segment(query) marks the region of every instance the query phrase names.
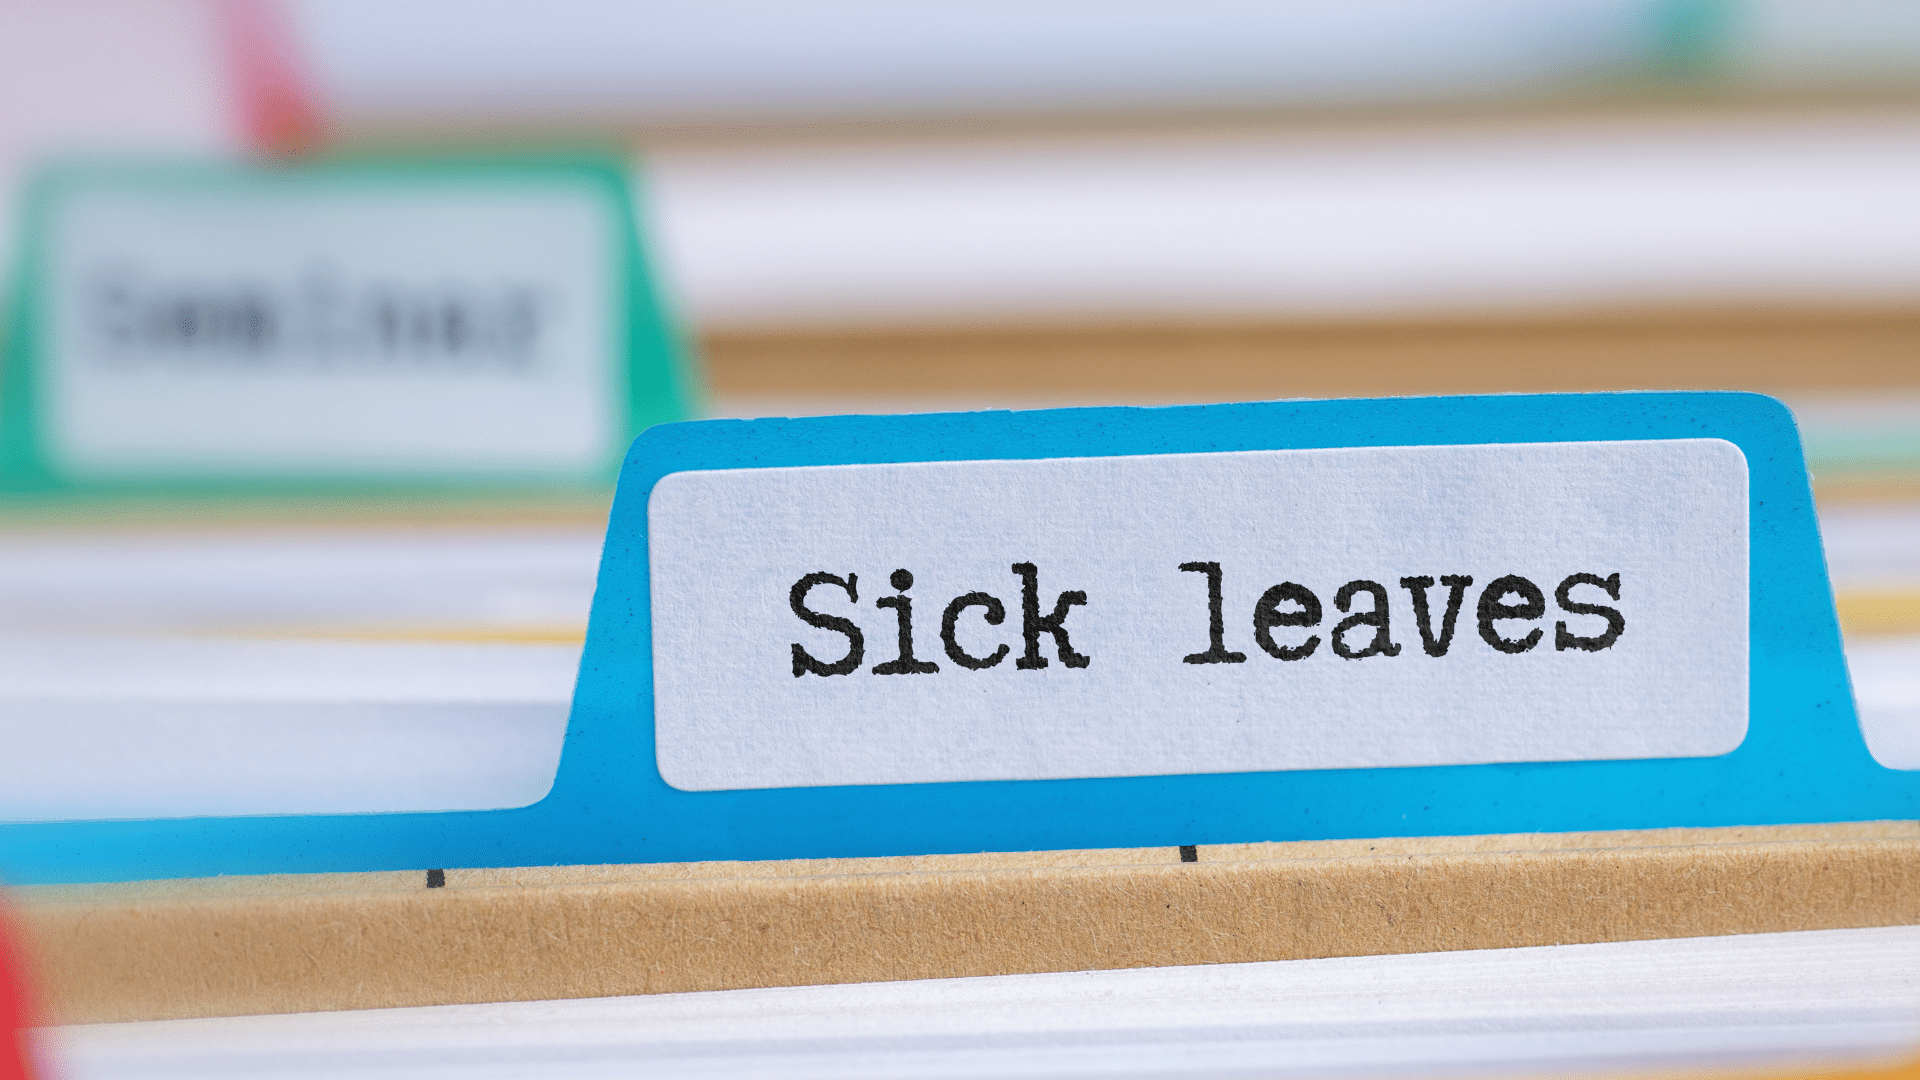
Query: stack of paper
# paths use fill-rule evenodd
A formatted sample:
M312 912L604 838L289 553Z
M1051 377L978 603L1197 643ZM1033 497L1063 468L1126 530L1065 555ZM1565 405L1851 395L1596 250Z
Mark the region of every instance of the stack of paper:
M1114 1078L1341 1077L1431 1078L1622 1074L1717 1068L1868 1065L1903 1057L1920 1047L1920 928L1903 927L1246 964L734 991L619 998L100 1025L47 1031L42 1046L66 1080L201 1080L341 1077L419 1080L619 1077L948 1078L997 1076Z
M0 734L11 748L0 788L0 820L495 808L529 804L546 792L557 764L602 539L593 527L475 529L361 526L303 530L260 528L223 531L13 530L0 536ZM1876 758L1893 767L1920 767L1920 510L1893 504L1865 504L1826 510L1822 527L1844 620L1863 731Z
M0 578L0 730L10 748L0 789L0 820L471 809L526 805L546 794L557 765L601 539L595 530L398 531L14 532L1 539Z

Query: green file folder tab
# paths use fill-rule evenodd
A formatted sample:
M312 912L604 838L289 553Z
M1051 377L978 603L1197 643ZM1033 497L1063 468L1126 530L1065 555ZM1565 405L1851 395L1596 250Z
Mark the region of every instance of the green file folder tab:
M509 160L340 162L294 165L61 166L42 172L28 194L0 403L0 487L17 491L266 491L451 487L481 490L611 485L625 449L639 429L688 416L694 381L656 298L639 241L624 162L584 156Z

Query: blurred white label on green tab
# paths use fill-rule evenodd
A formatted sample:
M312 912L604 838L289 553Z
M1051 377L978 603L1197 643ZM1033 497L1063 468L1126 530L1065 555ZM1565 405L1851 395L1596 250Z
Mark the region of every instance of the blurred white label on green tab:
M48 175L36 193L12 353L26 362L9 366L4 439L10 485L53 487L187 482L450 481L519 483L610 480L632 435L650 423L684 417L686 384L644 275L624 179L615 166L588 160L501 164L329 165L268 169L64 170Z

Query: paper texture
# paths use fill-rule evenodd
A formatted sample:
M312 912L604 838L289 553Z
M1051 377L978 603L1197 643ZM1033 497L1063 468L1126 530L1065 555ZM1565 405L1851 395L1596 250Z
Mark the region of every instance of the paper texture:
M1728 753L1744 739L1747 714L1747 477L1744 456L1729 442L1708 439L1308 450L683 472L661 479L648 505L658 762L667 783L691 790L1694 756ZM910 600L912 656L901 653L902 595ZM1220 632L1210 632L1216 577ZM1425 630L1413 600L1424 590Z

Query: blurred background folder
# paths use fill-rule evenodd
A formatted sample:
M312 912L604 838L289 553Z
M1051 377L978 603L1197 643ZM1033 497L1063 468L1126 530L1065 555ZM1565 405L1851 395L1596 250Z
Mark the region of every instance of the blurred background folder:
M630 422L671 418L1524 391L1735 388L1780 395L1802 427L1865 738L1883 765L1920 769L1920 5L1889 0L1368 0L1362 3L988 3L243 0L0 0L0 236L11 298L42 287L29 189L47 170L100 161L283 177L377 161L533 160L593 154L634 179L614 241L643 254L662 341L689 339L678 404ZM237 456L268 481L241 492L138 484L0 495L0 820L525 806L552 784L611 495L610 472L518 473L510 484L471 483L517 434L498 422L399 485L321 483L258 446ZM1879 1060L1917 1037L1913 927L1725 939L1296 962L1321 965L1060 976L677 996L653 1004L577 1003L102 1026L48 1034L57 1076L280 1075L313 1062L350 1076L487 1066L471 1032L517 1032L519 1064L564 1076L652 1061L662 1069L946 1075L1033 1062L1073 1075L1258 1073L1420 1075ZM339 425L378 425L384 398L374 390L339 407ZM19 374L31 312L12 302L7 370ZM1197 994L1233 1022L1157 1006ZM0 407L18 435L23 395L11 374ZM216 409L194 424L217 435L248 417ZM1056 1006L1029 1025L1007 1020L1043 998ZM1472 995L1505 979L1526 993Z

